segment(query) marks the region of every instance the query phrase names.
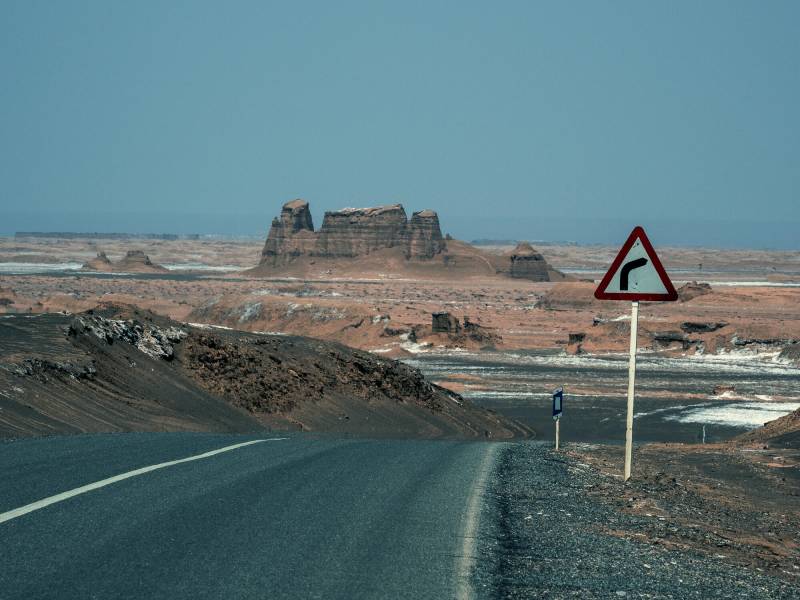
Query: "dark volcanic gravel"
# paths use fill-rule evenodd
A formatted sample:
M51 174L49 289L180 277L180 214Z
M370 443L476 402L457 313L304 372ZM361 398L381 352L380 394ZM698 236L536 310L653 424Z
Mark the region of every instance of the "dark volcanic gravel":
M619 513L591 496L587 491L597 485L599 475L591 468L552 451L550 445L539 442L506 444L499 452L495 469L488 485L481 521L477 552L478 557L472 582L479 598L800 598L800 588L784 580L693 552L670 549L604 533L602 531L647 531L643 517Z

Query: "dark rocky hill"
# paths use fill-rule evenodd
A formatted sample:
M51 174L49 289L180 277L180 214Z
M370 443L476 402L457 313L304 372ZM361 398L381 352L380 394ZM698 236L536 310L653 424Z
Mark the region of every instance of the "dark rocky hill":
M77 315L47 314L35 316L10 315L0 319L0 437L119 431L248 431L265 428L315 430L374 436L466 437L506 438L531 433L520 425L474 406L459 396L429 383L415 368L337 344L302 337L254 334L222 329L199 329L126 306L108 306Z

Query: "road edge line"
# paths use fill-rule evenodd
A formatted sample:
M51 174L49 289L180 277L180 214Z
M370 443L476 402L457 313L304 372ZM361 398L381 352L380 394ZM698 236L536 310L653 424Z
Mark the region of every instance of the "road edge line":
M107 478L45 498L12 510L0 513L0 524L71 498L112 484L121 481L157 470L180 464L212 457L219 454L255 444L270 441L281 441L289 438L268 438L248 441L184 458L143 467Z
M482 461L467 504L464 527L462 534L462 544L456 567L456 576L457 580L456 599L461 600L473 600L476 595L471 583L471 575L477 561L477 532L479 524L483 498L485 493L489 476L495 461L497 443L488 443L486 453Z

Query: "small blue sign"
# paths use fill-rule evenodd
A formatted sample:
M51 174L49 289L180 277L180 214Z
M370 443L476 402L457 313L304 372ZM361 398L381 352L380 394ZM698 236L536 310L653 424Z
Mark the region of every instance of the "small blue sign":
M563 411L563 388L559 387L553 394L553 420L559 420Z

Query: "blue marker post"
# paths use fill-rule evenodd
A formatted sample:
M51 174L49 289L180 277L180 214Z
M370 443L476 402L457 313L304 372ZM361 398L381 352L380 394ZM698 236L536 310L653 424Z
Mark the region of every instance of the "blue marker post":
M559 450L560 424L560 420L563 410L563 387L560 387L553 392L553 418L555 422L555 450Z

